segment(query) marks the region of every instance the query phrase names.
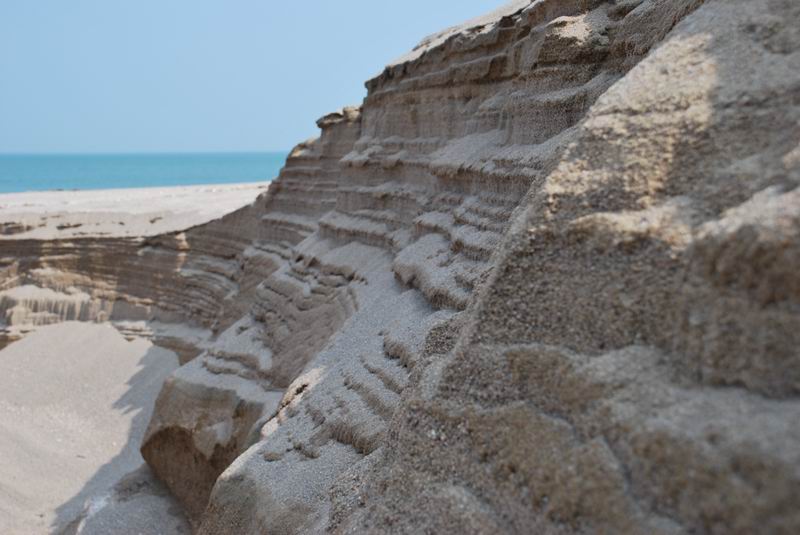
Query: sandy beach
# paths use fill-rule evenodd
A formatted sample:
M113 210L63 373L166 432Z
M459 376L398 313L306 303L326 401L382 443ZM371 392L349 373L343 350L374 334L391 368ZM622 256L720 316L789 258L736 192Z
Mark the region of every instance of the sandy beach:
M0 236L4 239L48 239L90 237L120 237L149 236L188 228L205 223L248 204L267 189L269 183L248 183L244 184L188 186L153 188L34 192L0 194Z
M20 318L8 310L0 321L16 324L24 338L0 350L0 532L5 535L59 533L189 533L189 528L180 507L145 466L139 448L163 380L179 365L175 353L153 345L149 339L123 334L108 323L67 321L71 314L57 312L62 309L80 309L82 303L72 302L85 294L63 294L30 286L37 295L19 297L21 302L44 311ZM211 221L252 202L267 187L267 183L231 185L18 193L0 195L0 240L51 240L81 238L143 237L182 230ZM40 292L50 292L60 304L52 305Z

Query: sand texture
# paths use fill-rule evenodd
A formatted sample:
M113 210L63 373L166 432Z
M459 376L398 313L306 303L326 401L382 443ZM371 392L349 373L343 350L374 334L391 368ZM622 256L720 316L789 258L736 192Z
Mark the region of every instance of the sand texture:
M128 341L112 326L87 323L67 322L40 328L20 341L0 351L0 520L0 533L14 535L58 532L71 533L177 534L188 533L186 521L180 515L180 508L170 503L162 489L159 501L149 504L142 499L142 488L129 496L140 501L136 511L125 511L117 506L113 490L120 480L143 466L139 445L152 411L155 397L163 381L179 364L175 355L142 339ZM104 529L98 529L103 518Z
M788 0L538 0L513 2L489 15L438 34L367 82L368 94L361 107L348 107L319 119L321 135L294 148L280 176L254 203L206 224L145 237L111 236L0 240L0 305L7 340L24 334L25 325L64 321L111 321L120 331L175 351L184 364L163 383L140 452L153 472L179 500L198 534L279 533L791 534L800 531L800 188L800 6Z
M250 203L268 187L267 183L243 184L76 191L55 191L0 194L0 234L3 238L48 240L83 237L139 237L157 235L206 223Z

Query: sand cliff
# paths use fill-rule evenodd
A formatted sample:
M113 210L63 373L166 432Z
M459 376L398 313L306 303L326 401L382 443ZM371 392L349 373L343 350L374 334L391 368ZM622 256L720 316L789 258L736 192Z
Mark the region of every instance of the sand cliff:
M368 95L361 108L347 108L320 119L321 137L295 147L280 176L255 203L211 223L149 237L77 237L59 240L0 240L6 295L0 303L7 317L117 321L181 355L183 365L166 380L142 444L144 459L184 506L199 533L389 532L546 533L793 533L800 529L800 446L800 188L800 9L790 0L539 0L513 2L490 15L429 38L367 83ZM25 301L21 288L49 294Z

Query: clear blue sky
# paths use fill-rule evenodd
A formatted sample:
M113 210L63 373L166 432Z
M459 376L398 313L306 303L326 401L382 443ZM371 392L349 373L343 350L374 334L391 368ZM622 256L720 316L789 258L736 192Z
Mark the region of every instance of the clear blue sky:
M0 153L35 152L115 152L254 151L288 149L301 140L316 135L315 119L344 105L360 103L365 94L364 81L381 71L386 63L413 47L422 37L496 8L505 0L283 0L0 0Z

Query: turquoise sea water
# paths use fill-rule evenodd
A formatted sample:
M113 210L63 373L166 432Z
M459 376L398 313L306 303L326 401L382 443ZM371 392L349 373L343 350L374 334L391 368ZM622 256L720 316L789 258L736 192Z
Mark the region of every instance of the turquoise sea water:
M287 152L266 152L260 153L194 154L46 155L0 155L0 193L50 190L99 189L214 184L269 181L276 177L284 163Z

